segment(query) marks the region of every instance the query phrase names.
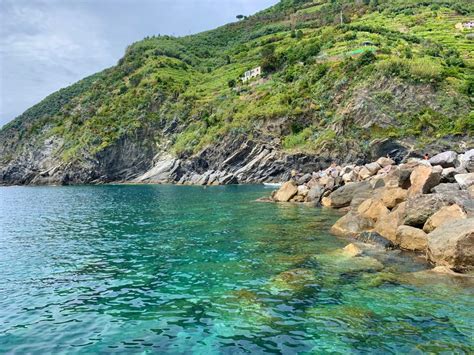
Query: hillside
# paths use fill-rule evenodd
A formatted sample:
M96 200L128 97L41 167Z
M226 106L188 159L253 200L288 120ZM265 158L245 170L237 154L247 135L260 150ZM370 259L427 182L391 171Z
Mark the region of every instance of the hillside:
M474 5L470 0L420 1L405 0L363 1L283 0L272 8L214 30L186 37L154 36L132 44L116 65L51 95L2 128L0 132L0 184L61 184L123 181L201 183L259 182L282 178L291 169L307 171L327 166L331 162L361 161L389 153L395 158L446 147L463 149L474 146L474 30L457 28L456 24L474 20ZM245 71L262 66L263 75L244 84L240 79Z

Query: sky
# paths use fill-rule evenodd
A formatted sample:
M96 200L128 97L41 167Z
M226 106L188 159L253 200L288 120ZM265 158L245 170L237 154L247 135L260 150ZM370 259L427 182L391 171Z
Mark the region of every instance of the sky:
M201 32L234 21L237 14L249 15L275 4L279 0L0 0L0 126L5 124L48 95L79 80L84 77L116 64L128 45L149 35L166 34L180 36Z

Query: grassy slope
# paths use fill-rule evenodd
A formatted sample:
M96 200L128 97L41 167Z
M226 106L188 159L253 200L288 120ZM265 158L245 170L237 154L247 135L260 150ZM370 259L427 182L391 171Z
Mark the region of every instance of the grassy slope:
M117 65L50 96L2 129L0 136L26 140L40 133L45 136L58 135L64 137L66 143L59 153L65 161L101 151L123 136L144 128L156 130L156 141L170 141L172 151L178 154L190 154L228 134L258 134L266 121L285 117L288 129L282 139L283 148L290 150L315 151L333 146L342 139L361 142L375 138L415 136L425 142L445 135L472 134L474 128L471 96L474 91L474 40L468 40L466 32L455 31L454 24L474 17L473 5L468 1L451 0L426 2L397 0L365 5L363 1L342 1L345 25L337 25L340 6L331 2L286 0L271 8L242 21L196 35L178 38L164 36L147 38L130 46ZM403 105L392 92L385 90L370 94L379 111L392 118L392 125L371 125L369 129L363 128L341 110L363 88L384 80L399 84L431 89L434 99L433 103L415 107L415 111L401 112L395 108ZM275 70L267 74L265 80L229 89L228 81L237 80L243 72L262 63L262 48L273 46ZM157 128L170 121L180 122L178 133L165 137ZM292 24L303 32L302 38L292 37ZM344 126L344 138L337 137L338 127ZM299 14L296 21L289 16L295 12ZM363 53L375 50L375 56Z

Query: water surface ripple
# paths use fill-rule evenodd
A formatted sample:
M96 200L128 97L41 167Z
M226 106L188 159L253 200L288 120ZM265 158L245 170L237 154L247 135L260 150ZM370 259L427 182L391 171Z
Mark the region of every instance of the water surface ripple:
M297 206L287 206L253 202L270 191L258 186L234 186L209 188L165 186L91 186L87 187L0 187L0 353L93 353L97 352L130 353L340 353L473 353L474 305L472 283L467 280L428 276L424 271L427 267L423 260L398 252L384 253L374 250L361 258L345 258L339 251L348 242L328 235L327 231L339 215L333 211Z

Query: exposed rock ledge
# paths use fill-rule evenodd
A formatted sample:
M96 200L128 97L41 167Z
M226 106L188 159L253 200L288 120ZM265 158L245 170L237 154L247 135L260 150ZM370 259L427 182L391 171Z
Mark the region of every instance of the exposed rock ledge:
M346 214L335 223L331 230L334 235L345 237L366 238L368 234L371 239L383 240L402 249L422 253L435 265L445 267L458 272L467 272L474 271L474 148L460 155L452 151L440 153L429 160L411 159L397 166L392 159L383 157L374 162L361 166L349 165L344 167L333 165L326 170L294 177L273 193L271 199L276 202L295 202L319 204L325 207L349 210Z

